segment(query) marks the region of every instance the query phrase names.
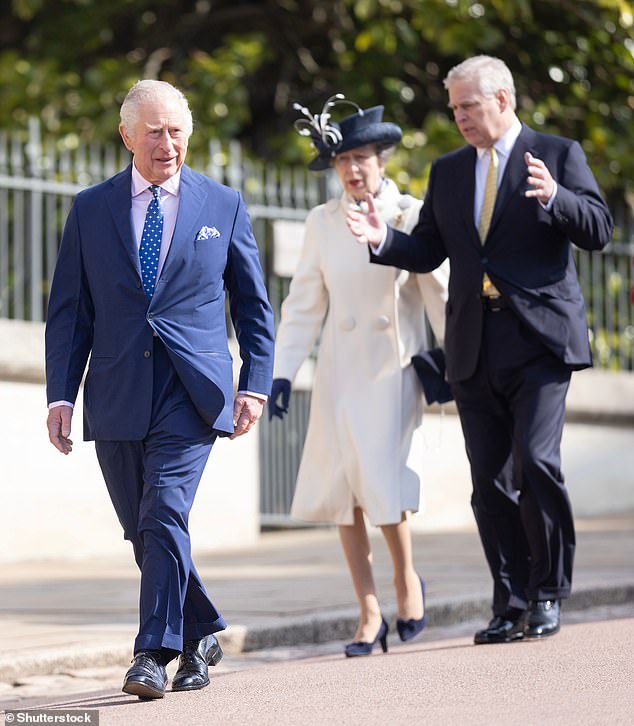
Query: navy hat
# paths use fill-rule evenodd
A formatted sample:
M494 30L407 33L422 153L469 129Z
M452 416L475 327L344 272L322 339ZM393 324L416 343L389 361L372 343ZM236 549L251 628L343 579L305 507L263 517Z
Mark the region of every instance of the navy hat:
M342 94L337 94L327 100L321 114L313 116L308 110L295 103L294 108L304 114L308 119L300 119L294 123L300 135L310 136L318 154L308 165L309 170L317 171L329 168L332 160L337 154L369 144L383 144L390 145L398 143L402 137L402 130L394 123L382 121L384 106L376 106L363 110L351 102L346 100ZM357 107L357 112L344 118L339 122L330 122L329 109L339 103L348 103Z

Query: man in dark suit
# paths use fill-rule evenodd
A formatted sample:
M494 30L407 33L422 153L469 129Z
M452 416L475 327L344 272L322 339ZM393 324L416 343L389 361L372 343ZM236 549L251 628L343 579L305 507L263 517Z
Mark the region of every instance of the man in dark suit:
M427 193L418 224L410 236L384 227L368 198L369 215L350 212L347 223L360 241L373 246L372 261L428 273L448 257L451 266L445 341L447 375L460 415L473 482L472 506L493 581L493 617L488 626L475 634L475 643L495 643L552 635L560 629L559 601L570 594L575 543L573 517L560 466L560 445L565 414L565 399L572 371L591 366L586 319L570 244L597 251L610 241L613 222L578 142L537 132L520 123L515 113L515 91L511 73L500 59L477 55L452 68L444 82L456 123L468 145L433 162Z
M250 430L260 416L271 385L274 334L272 313L246 208L239 194L188 168L184 162L193 122L184 94L163 81L139 81L122 103L120 133L134 160L125 171L77 195L65 227L50 294L46 332L48 426L50 442L65 455L73 449L70 435L73 406L89 355L90 361L84 390L84 439L95 441L97 455L112 502L141 572L139 633L135 641L133 663L125 677L123 691L144 698L162 698L167 684L165 664L181 654L171 690L194 690L208 685L208 664L215 665L223 655L214 633L225 628L225 622L210 600L191 560L188 518L200 478L216 437L236 438ZM235 398L225 317L225 289L242 359Z

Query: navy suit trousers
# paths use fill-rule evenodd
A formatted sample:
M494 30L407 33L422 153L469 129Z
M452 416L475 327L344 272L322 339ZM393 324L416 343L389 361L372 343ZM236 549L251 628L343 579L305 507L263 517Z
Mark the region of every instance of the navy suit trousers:
M560 467L560 447L565 415L565 400L571 376L570 369L547 350L539 340L510 309L485 312L482 345L476 371L472 378L451 385L459 412L471 468L473 485L472 506L487 560L494 580L493 615L502 615L515 608L525 609L528 600L563 599L570 593L575 542L573 515Z
M136 561L141 571L140 596L140 625L133 651L161 648L181 652L183 640L197 639L225 628L225 623L209 598L192 562L188 521L197 488L214 441L211 431L198 414L178 377L160 340L154 337L153 354L153 403L150 429L144 439L139 441L96 441L96 452L109 493L126 538L132 542Z

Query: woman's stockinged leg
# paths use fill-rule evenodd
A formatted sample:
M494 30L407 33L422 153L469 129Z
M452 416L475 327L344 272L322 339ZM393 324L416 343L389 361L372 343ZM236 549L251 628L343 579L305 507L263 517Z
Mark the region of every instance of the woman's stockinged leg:
M422 618L424 609L420 578L414 567L412 548L411 535L406 513L404 513L401 522L397 524L380 526L390 553L393 565L398 617L404 620Z
M376 593L372 569L372 554L364 519L361 509L354 508L354 523L350 525L339 525L338 529L340 538L349 569L360 608L360 616L359 623L353 641L373 642L381 626L381 612Z

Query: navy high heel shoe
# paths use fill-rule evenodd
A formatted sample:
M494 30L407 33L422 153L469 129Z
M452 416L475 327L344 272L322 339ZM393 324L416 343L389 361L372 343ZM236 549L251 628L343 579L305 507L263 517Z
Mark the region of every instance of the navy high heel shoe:
M398 618L396 622L396 627L401 641L407 641L417 636L424 628L426 623L425 588L424 580L419 576L421 587L424 613L422 619L410 619L406 620Z
M345 653L346 657L366 656L371 654L376 643L380 642L383 653L386 653L388 649L387 642L388 625L385 619L383 617L377 636L373 642L357 641L349 643L345 646Z

